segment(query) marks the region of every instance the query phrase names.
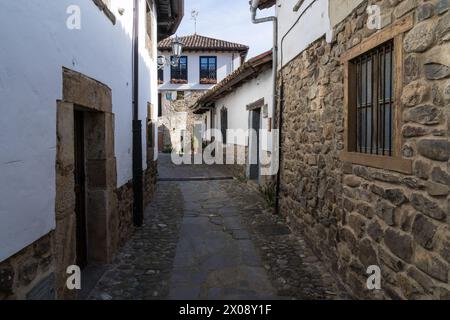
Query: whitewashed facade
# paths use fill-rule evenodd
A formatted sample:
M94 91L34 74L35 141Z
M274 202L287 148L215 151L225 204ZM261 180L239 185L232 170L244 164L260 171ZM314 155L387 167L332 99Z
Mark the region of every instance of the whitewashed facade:
M55 212L57 152L57 103L63 99L63 68L69 69L96 81L111 91L114 140L114 155L117 175L114 179L118 189L132 179L132 112L133 64L132 60L133 12L133 1L125 0L69 0L47 1L20 0L16 1L2 1L0 13L0 37L2 44L0 55L0 95L1 99L0 138L0 264L26 247L53 231L56 226ZM158 29L157 21L158 1L139 0L139 119L146 123L146 118L157 118L157 109L153 108L148 115L148 105L157 106L157 68L156 64ZM144 171L147 161L146 126L142 126Z

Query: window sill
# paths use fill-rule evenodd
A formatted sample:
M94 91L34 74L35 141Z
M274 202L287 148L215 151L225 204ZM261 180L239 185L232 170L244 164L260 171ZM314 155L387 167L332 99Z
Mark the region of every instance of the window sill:
M395 157L391 157L376 155L365 154L353 152L344 152L339 153L340 160L348 162L355 164L360 165L382 169L389 170L411 175L412 173L412 160Z
M201 79L200 84L206 85L217 84L217 80L202 80Z
M188 84L188 81L186 80L171 80L171 84Z

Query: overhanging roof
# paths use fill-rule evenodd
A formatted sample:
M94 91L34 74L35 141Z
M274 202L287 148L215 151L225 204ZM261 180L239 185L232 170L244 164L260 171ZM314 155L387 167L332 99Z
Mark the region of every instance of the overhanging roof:
M276 4L276 0L260 0L259 7L259 9L266 9L271 7L275 5Z
M272 51L268 51L251 59L245 63L239 68L199 98L191 108L194 113L200 113L206 110L207 106L211 104L227 94L234 89L240 86L244 83L254 78L265 70L269 69L272 65Z
M232 51L241 52L246 54L250 48L248 46L232 42L227 41L204 36L197 34L179 37L179 39L183 44L183 51ZM166 38L158 43L158 51L172 51L172 38Z
M170 36L174 34L178 28L183 18L184 14L184 0L155 0L157 9L158 33L158 40L160 40Z

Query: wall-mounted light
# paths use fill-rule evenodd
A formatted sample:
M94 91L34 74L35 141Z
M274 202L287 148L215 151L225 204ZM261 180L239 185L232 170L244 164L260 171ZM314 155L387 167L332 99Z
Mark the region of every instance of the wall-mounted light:
M173 40L172 43L172 57L170 58L160 55L157 59L158 69L161 69L165 67L163 66L170 65L174 67L175 67L179 65L180 58L183 50L183 44L178 37L177 35Z

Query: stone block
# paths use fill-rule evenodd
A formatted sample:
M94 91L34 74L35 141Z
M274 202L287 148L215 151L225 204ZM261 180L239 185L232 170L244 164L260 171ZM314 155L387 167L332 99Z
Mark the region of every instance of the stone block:
M409 235L392 228L388 228L385 232L384 242L391 252L400 258L407 262L410 262L413 255L413 248L412 237Z
M434 44L435 40L435 32L437 23L431 20L427 20L419 23L407 34L404 40L404 47L407 52L423 52L430 48Z
M414 263L417 267L419 269L430 276L442 282L447 283L448 279L449 268L448 264L436 255L420 247L417 247L414 256Z
M429 98L430 94L430 86L426 82L422 81L416 81L407 85L403 88L403 92L401 98L402 105L406 107L412 107L424 103Z
M434 219L439 220L445 220L446 216L446 213L441 209L437 203L420 194L416 193L413 193L411 197L411 203L414 208L420 212Z
M433 239L435 235L437 230L437 226L429 219L422 214L418 214L415 219L413 224L412 233L416 242L417 242L423 247L427 249L433 249Z
M434 125L438 124L442 121L443 115L440 109L433 105L426 104L405 110L403 116L405 122L412 122L425 125Z
M447 162L450 158L450 143L448 140L428 139L424 139L417 142L418 151L421 155L432 160Z

